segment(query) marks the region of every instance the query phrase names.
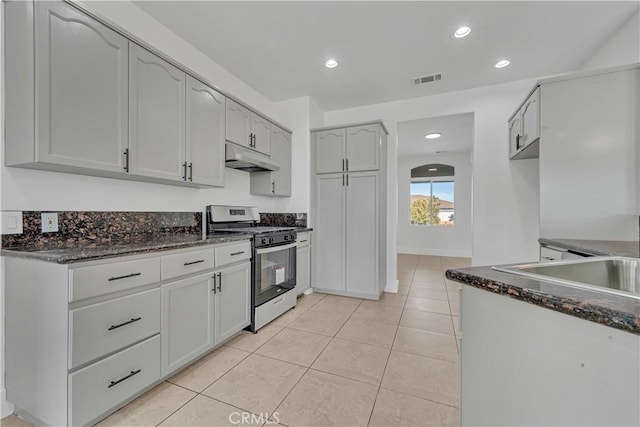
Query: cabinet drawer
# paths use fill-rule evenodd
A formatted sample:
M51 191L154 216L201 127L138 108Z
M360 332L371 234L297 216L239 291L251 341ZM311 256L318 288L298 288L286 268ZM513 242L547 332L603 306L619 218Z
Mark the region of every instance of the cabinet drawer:
M160 257L150 258L104 264L71 269L69 273L70 281L69 300L74 301L106 294L157 282L160 280Z
M244 241L237 244L223 246L215 248L215 262L217 268L224 265L233 263L251 258L251 241Z
M154 289L148 291L73 310L69 314L69 347L69 370L74 368L104 355L110 353L155 334L160 331L160 289Z
M295 306L297 302L297 297L296 292L292 290L265 303L256 308L255 315L255 328L257 329L261 328L274 319Z
M162 266L161 271L162 280L173 278L214 268L214 252L212 248L201 250L197 250L162 256L161 261Z
M310 245L310 232L298 232L297 235L296 239L297 247L306 247Z
M156 336L72 374L68 377L69 395L69 412L70 420L69 425L84 425L134 395L160 378L160 335Z

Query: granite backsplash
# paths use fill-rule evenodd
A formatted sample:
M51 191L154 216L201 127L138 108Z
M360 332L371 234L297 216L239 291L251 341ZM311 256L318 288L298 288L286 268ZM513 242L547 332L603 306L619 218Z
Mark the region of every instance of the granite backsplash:
M23 234L2 235L2 248L29 247L50 247L57 244L62 245L121 241L122 243L165 237L177 234L192 234L198 236L202 236L202 212L133 212L119 211L115 212L105 211L58 211L58 232L41 233L41 211L23 211Z
M260 212L260 225L263 226L286 227L300 227L307 228L307 213L264 213Z

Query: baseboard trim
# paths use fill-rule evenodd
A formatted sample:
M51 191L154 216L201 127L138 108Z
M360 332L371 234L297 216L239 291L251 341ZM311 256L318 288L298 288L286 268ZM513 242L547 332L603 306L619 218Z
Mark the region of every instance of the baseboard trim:
M4 418L14 413L14 408L13 404L12 404L6 400L6 389L2 389L1 393L0 394L0 418Z
M400 254L422 255L431 256L458 257L467 258L471 258L471 251L455 250L432 249L418 248L405 248L397 247L397 253Z

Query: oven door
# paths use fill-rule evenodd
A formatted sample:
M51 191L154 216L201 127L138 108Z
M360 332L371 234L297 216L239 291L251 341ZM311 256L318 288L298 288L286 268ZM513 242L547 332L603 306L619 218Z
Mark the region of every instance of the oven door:
M255 252L254 290L255 294L255 306L258 306L295 287L296 283L296 243L264 248L257 248Z

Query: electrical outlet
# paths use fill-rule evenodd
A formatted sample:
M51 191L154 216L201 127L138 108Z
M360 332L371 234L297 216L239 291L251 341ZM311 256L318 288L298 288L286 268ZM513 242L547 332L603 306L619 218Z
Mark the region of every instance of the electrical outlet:
M41 219L42 233L51 232L58 232L58 213L41 213Z

